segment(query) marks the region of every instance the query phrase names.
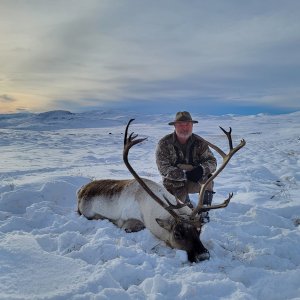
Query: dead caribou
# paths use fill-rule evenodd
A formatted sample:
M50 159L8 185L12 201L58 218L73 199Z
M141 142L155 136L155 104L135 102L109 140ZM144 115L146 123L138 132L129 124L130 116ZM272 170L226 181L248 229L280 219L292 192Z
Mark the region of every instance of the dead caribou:
M147 228L159 239L163 241L170 247L187 251L189 262L197 262L208 259L210 257L209 253L200 240L200 236L202 224L201 219L201 212L213 209L224 208L228 205L233 194L231 192L228 197L222 204L207 206L203 207L203 198L206 187L225 167L233 155L246 144L245 140L241 140L240 144L233 148L231 133L231 127L229 133L220 127L227 137L230 151L226 154L218 147L206 141L210 147L216 150L223 157L223 163L216 171L203 185L199 193L198 204L192 209L186 205L181 203L161 185L148 179L142 178L137 174L128 161L128 154L130 149L135 145L144 141L145 138L136 139L138 135L133 133L128 136L128 130L130 123L135 119L131 119L126 126L124 139L123 160L128 169L135 179L126 179L122 180L108 179L96 180L89 183L84 186L77 192L78 200L78 212L89 219L108 219L116 225L128 232L135 232Z

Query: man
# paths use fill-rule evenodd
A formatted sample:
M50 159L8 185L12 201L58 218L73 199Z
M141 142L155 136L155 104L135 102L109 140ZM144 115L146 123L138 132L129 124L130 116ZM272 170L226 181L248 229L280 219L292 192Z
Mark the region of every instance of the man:
M158 169L163 178L163 183L167 190L181 201L186 202L191 205L189 198L189 193L199 193L201 185L216 169L217 162L213 154L204 140L199 136L193 133L193 124L198 123L198 121L193 120L189 112L185 111L177 113L174 121L169 123L169 125L174 125L175 131L165 136L159 142L156 151L156 161ZM211 205L213 194L213 183L211 183L205 191L203 205ZM205 222L209 221L208 213L204 213L203 216Z

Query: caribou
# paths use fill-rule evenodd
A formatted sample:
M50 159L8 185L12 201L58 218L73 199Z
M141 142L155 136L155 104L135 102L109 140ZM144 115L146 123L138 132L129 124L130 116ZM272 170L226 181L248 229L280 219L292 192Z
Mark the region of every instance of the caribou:
M139 176L128 161L129 150L134 146L142 142L147 138L136 138L139 136L133 132L128 136L128 130L131 123L134 119L130 119L126 127L124 137L123 160L134 179L106 179L94 180L80 188L77 193L77 205L78 213L90 220L98 220L106 219L110 221L118 227L123 229L127 232L136 232L146 228L155 236L160 240L166 243L169 247L186 251L189 262L199 262L210 258L209 251L205 248L200 239L201 229L203 225L201 214L202 212L227 207L233 195L231 192L222 204L207 206L203 205L204 192L207 186L225 167L233 155L247 143L243 138L236 147L233 147L231 132L231 127L229 132L220 127L227 137L229 144L229 151L227 154L218 147L210 142L206 141L208 145L221 155L223 161L221 165L201 187L198 197L198 203L192 208L181 202L172 195L161 185L151 180Z

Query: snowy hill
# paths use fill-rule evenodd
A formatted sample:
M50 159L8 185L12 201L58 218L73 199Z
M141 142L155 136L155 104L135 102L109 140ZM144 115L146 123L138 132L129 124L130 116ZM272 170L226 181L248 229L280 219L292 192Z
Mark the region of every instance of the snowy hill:
M300 299L300 200L300 112L286 115L212 116L192 115L200 122L193 127L195 132L226 150L227 141L218 127L232 127L235 145L244 137L248 144L233 157L228 166L216 180L214 203L222 202L230 191L235 195L227 208L210 212L211 222L204 227L201 240L210 251L211 260L191 265L182 251L171 249L156 239L147 229L137 233L127 234L107 221L89 221L76 213L76 191L84 184L95 178L132 178L122 160L123 134L125 125L130 118L136 118L131 130L149 139L130 151L130 161L140 175L161 183L155 163L154 153L157 140L173 129L166 124L173 119L173 115L141 115L132 113L99 111L82 113L73 113L66 111L53 111L40 114L22 114L0 115L0 299L244 299ZM193 194L193 202L198 198Z
M47 130L45 131L63 129L88 128L112 127L119 125L126 125L129 115L121 112L111 111L98 111L78 113L72 113L68 111L60 110L56 110L37 114L28 113L16 114L0 115L0 128L9 128L27 130L34 130L38 131ZM161 115L142 115L140 119L138 113L132 113L130 116L137 119L137 122L159 118Z

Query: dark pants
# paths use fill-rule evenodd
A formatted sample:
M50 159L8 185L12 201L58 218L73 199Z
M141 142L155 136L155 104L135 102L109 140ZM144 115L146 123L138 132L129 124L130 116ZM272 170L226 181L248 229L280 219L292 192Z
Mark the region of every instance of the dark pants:
M205 180L201 182L197 183L190 181L180 181L182 182L168 180L164 180L164 185L167 190L173 195L181 201L184 202L188 199L188 194L192 194L199 193L201 188L201 186L207 179L206 177ZM203 204L208 205L210 205L212 200L213 185L214 185L213 181L208 184L208 185L205 192ZM208 194L210 194L210 196L208 199ZM210 192L211 193L206 193L206 192Z

